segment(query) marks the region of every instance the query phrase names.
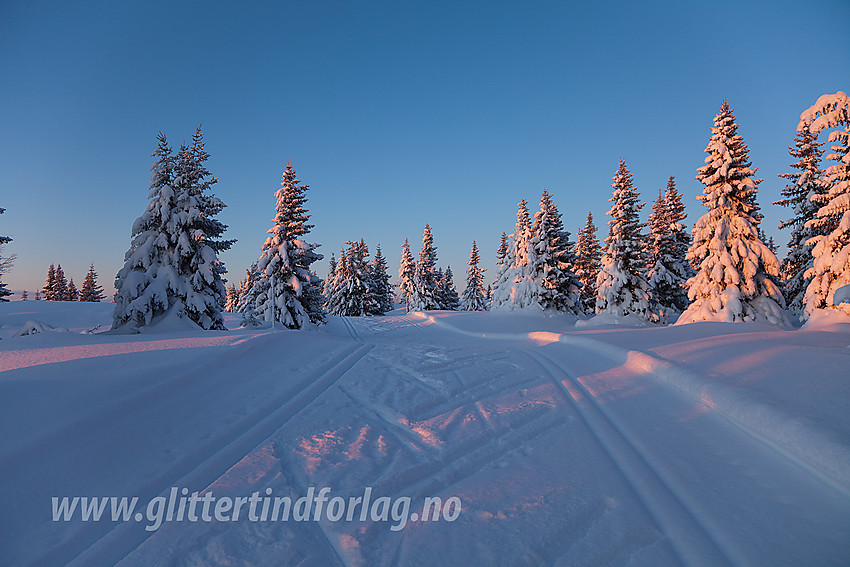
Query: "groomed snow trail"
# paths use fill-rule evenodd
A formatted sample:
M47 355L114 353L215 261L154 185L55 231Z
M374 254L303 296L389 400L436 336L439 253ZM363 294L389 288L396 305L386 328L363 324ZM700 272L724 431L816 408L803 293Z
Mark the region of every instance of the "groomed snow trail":
M673 345L631 350L615 343L629 333L674 345L665 335L648 331L581 333L556 320L499 317L489 314L397 314L376 318L333 318L319 332L233 331L210 341L210 334L173 338L208 343L202 348L149 352L142 343L164 337L94 337L75 351L60 351L57 361L0 372L0 386L30 407L2 418L30 432L0 447L3 501L20 515L0 514L3 558L11 565L328 565L841 565L850 554L850 495L835 473L844 470L843 460L805 459L800 439L820 439L825 449L848 450L845 424L806 421L790 435L767 435L732 406L736 389L716 390L714 370L676 363ZM299 498L310 488L330 487L332 496L357 497L369 486L374 496L411 497L413 513L426 497L461 498L463 511L455 521L408 521L402 530L390 530L395 521L171 522L150 533L141 522L50 522L50 495L139 496L143 502L176 486L235 497L271 493ZM811 363L830 370L846 355L834 348ZM742 335L738 349L756 357L764 347ZM17 359L38 359L38 343L30 342Z

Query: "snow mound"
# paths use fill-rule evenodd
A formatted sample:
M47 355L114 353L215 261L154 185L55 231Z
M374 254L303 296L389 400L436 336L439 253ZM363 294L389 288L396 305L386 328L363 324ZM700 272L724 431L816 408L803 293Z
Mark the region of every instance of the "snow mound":
M810 315L806 322L803 324L802 329L807 330L816 330L820 331L837 330L836 327L843 325L850 325L850 315L834 309L815 309Z
M640 328L657 326L639 315L621 315L605 312L597 315L588 319L581 319L576 321L575 326L581 328L595 328L609 326L627 327Z
M44 322L32 320L27 320L18 332L17 332L12 336L18 337L52 332L55 333L64 333L68 332L68 329L54 327Z
M837 289L834 294L833 299L834 304L837 305L844 303L850 304L850 285L846 285Z

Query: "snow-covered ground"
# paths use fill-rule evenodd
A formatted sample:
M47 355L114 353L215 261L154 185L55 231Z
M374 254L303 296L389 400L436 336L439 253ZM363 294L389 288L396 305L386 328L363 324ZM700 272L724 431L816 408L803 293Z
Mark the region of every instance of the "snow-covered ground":
M331 318L325 327L299 332L268 329L209 332L176 329L133 336L80 333L110 324L112 305L26 301L0 304L0 562L4 565L639 565L847 565L850 549L850 326L844 318L817 317L800 331L755 324L700 323L681 326L637 328L602 320L576 327L574 318L522 314L432 312L359 319ZM290 496L293 502L313 487L347 499L371 487L374 498L411 496L413 513L426 497L459 498L463 507L454 521L374 521L249 521L171 521L149 531L150 521L52 521L52 497L138 496L140 510L157 496L169 497L172 487L221 497ZM29 320L61 329L13 337Z

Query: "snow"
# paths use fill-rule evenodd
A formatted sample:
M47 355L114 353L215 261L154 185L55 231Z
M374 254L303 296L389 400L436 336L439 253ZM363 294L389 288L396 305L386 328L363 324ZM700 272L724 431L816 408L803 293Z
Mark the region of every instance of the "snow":
M818 310L799 331L751 322L635 327L603 314L585 322L558 312L393 312L385 317L328 318L328 325L307 330L237 329L239 315L224 314L229 331L205 331L165 325L137 335L78 334L99 324L108 330L112 304L18 301L0 305L0 465L3 469L0 554L7 565L464 565L841 565L850 554L850 382L846 380L850 316ZM144 503L174 487L232 497L267 494L300 496L310 487L331 487L331 495L355 496L372 486L375 496L411 496L413 511L425 496L460 497L463 509L456 521L410 522L393 531L391 521L165 522L156 530L145 530L146 522L50 521L52 496L138 496ZM72 331L12 337L28 320Z
M850 285L846 285L839 288L834 292L833 299L835 305L843 303L850 303Z

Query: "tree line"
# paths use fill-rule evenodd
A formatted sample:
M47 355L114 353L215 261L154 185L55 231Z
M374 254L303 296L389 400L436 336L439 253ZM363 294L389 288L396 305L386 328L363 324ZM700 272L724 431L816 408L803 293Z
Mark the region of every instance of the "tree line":
M765 239L757 196L759 183L733 112L725 100L714 120L705 160L696 177L705 187L698 198L707 210L688 231L683 202L672 176L660 191L646 223L639 222L643 204L625 160L621 160L613 178L607 237L600 245L591 213L573 242L551 194L544 188L538 210L532 215L525 200L520 201L513 233L502 233L497 253L497 275L487 285L476 241L472 243L463 296L458 296L450 267L439 268L431 227L426 224L419 256L414 262L407 239L403 244L397 284L391 285L380 244L372 260L364 240L347 241L337 258L332 255L328 277L322 281L311 266L324 257L306 239L312 226L306 204L307 185L299 181L291 164L287 164L276 198L275 217L257 261L247 268L244 280L225 288L225 268L218 255L236 241L221 238L227 227L214 217L227 206L210 192L217 180L203 165L208 158L200 128L174 153L163 134L158 135L147 209L133 224L131 245L115 281L114 329L134 332L168 315L187 319L206 329L224 329L223 311L240 312L245 325L279 325L293 330L324 322L327 314L353 316L384 314L398 301L409 311L435 309L541 309L575 314L635 315L654 322L715 320L784 322L786 307L805 319L817 309L832 308L850 313L850 305L833 305L834 291L850 282L850 100L844 92L823 96L800 117L794 146L789 148L794 172L781 174L788 182L776 204L788 208L792 216L779 227L791 229L787 256L779 262L771 239ZM43 292L45 299L69 299L77 293L72 281L66 283L60 267L51 266ZM823 151L818 135L828 129L833 152L825 157L833 163L822 169ZM92 265L83 287L102 300ZM10 264L10 258L0 258L0 277ZM0 300L10 294L0 282ZM0 247L12 239L0 236Z

